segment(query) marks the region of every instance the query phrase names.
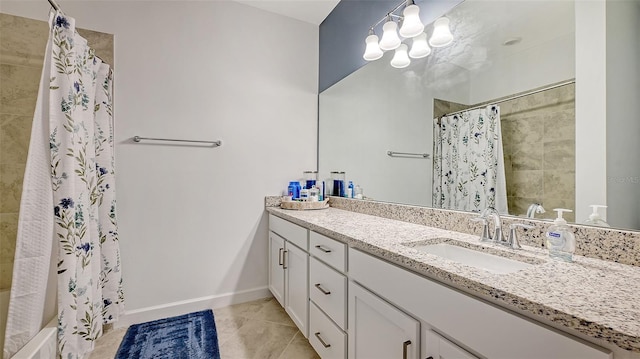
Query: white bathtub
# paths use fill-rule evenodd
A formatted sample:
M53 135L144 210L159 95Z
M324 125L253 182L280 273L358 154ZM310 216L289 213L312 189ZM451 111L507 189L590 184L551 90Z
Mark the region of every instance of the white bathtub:
M57 328L57 320L55 317L24 347L11 358L14 359L52 359L56 358L56 348L57 342L56 338ZM0 322L0 349L4 348L4 342L6 322L9 300L10 291L0 291Z
M57 341L57 319L54 318L30 341L18 352L10 359L52 359L56 358L57 348L56 349Z

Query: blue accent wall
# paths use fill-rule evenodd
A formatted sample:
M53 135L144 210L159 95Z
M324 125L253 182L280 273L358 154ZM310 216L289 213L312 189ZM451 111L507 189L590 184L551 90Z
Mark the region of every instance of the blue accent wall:
M320 26L319 31L319 92L323 91L363 66L367 62L362 58L365 48L365 39L368 35L368 29L384 16L403 0L341 0ZM415 0L416 5L420 7L420 17L425 24L431 23L438 17L444 14L464 0ZM382 23L374 29L380 38L382 34Z
M342 0L321 24L319 30L319 92L321 92L367 63L362 57L365 47L365 41L369 28L390 10L402 0ZM381 37L381 31L376 30L376 34Z

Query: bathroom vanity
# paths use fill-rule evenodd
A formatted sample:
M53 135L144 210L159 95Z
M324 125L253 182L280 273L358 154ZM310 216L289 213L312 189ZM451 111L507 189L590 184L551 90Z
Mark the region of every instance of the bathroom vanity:
M267 206L270 226L269 288L322 358L559 358L640 358L640 268L577 255L574 263L551 261L543 249L524 245L522 250L514 250L498 245L478 242L478 236L333 208L320 211L289 211ZM483 255L496 256L484 262ZM496 267L487 267L487 263L498 263ZM453 254L446 252L454 246Z

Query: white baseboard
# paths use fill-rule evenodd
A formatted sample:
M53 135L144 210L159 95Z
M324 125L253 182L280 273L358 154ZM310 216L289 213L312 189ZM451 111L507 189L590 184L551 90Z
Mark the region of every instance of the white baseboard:
M118 322L114 324L114 328L118 328L127 327L131 325L189 313L202 310L219 308L273 296L266 286L248 290L212 296L203 297L181 301L139 309L127 311L120 317Z

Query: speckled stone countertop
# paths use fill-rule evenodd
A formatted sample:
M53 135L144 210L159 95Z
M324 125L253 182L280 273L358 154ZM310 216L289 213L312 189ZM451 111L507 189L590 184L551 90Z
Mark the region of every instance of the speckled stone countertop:
M544 249L524 246L522 250L512 250L500 245L479 242L478 236L332 208L318 211L291 211L269 206L268 212L314 231L346 243L351 247L356 248L420 274L458 288L472 295L483 298L541 321L553 323L559 327L569 328L597 340L603 340L635 355L640 354L640 268L628 265L579 256L575 256L573 264L549 259ZM411 246L443 242L444 237L460 246L473 248L534 264L530 267L510 274L496 274L464 265L419 251Z

